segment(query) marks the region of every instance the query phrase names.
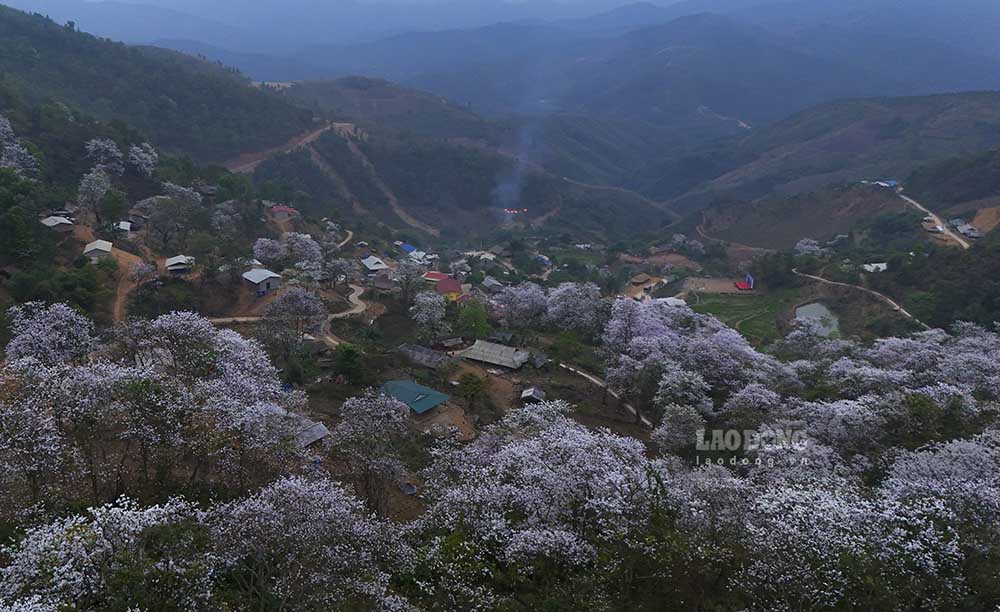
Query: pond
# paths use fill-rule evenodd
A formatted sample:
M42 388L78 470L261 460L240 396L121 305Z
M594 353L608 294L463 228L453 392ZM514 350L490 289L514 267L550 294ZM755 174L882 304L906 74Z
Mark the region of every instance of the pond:
M797 320L814 319L818 321L821 335L825 337L831 337L838 336L840 332L839 319L826 305L821 302L813 302L796 308L795 312L795 316Z

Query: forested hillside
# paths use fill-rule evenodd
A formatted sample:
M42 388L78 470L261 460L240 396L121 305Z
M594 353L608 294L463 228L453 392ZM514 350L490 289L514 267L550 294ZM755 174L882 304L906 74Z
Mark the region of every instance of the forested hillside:
M255 172L255 182L274 190L303 208L321 214L324 206L359 212L391 227L412 229L424 225L440 230L442 237L486 236L500 228L545 228L550 231L568 231L574 235L609 240L646 236L652 239L673 217L667 209L633 192L578 184L546 171L543 167L481 145L422 136L412 133L374 127L354 136L330 131L305 150L268 159ZM518 209L513 215L503 209Z
M808 192L827 184L877 178L905 179L915 168L956 155L971 154L1000 145L1000 93L982 92L919 97L850 100L822 105L753 132L736 145L711 153L699 153L695 158L708 156L721 162L716 168L716 176L677 200L682 208L697 208L726 193L749 197L758 197L774 192L793 193Z
M311 112L297 108L273 93L252 88L248 80L233 71L175 52L154 48L129 46L85 34L42 17L0 6L0 91L4 97L17 97L34 104L55 100L80 109L100 119L122 121L146 134L155 144L170 151L185 152L203 161L219 161L244 151L269 147L305 130L311 124Z
M948 159L938 163L919 168L906 181L907 190L916 196L943 205L952 205L965 203L1000 195L1000 150L993 149L976 154Z

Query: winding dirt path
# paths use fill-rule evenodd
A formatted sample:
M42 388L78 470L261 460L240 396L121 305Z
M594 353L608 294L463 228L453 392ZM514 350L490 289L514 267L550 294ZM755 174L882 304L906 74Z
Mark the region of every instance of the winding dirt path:
M897 192L897 195L906 202L932 218L934 224L942 228L944 235L954 241L963 248L967 250L971 248L971 244L961 237L950 228L944 220L916 200L905 195L901 192Z
M360 298L366 289L359 285L349 285L353 291L348 297L349 302L353 305L350 309L337 313L329 314L327 321L327 326L332 320L343 319L365 312L369 304ZM264 316L250 316L246 317L229 317L209 318L208 320L213 324L222 326L242 324L256 323L262 320Z
M314 142L324 133L335 128L335 124L329 123L321 127L314 129L293 138L284 144L262 151L242 154L237 158L221 164L231 172L245 174L253 173L259 165L268 159L282 153L294 151L309 145Z
M112 255L116 260L118 264L118 280L112 312L112 317L114 322L120 322L124 320L126 316L126 307L129 294L139 285L135 281L131 279L131 269L133 265L143 261L140 257L113 247L112 251Z
M615 392L609 389L606 382L594 376L567 364L563 363L559 363L559 367L564 369L584 378L600 388L604 389L622 405L633 417L638 416L638 413L632 405L626 402L622 401L621 397ZM652 429L653 425L646 416L640 416L640 422L646 427Z
M369 173L376 186L387 200L394 213L408 226L423 231L436 237L440 237L440 230L413 217L401 206L397 197L379 176L374 165L353 139L346 139L349 149L359 162Z
M886 295L876 291L861 286L829 280L819 276L799 272L796 268L791 271L797 276L810 279L827 285L844 287L864 292L875 297L891 306L898 313L922 326L925 329L931 329L930 327L915 317L894 300Z

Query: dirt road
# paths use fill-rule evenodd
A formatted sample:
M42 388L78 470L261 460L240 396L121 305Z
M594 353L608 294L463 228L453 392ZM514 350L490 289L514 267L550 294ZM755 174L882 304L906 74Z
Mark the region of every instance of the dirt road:
M327 323L333 320L347 318L351 316L363 313L368 308L368 303L359 298L365 291L364 287L357 285L350 285L352 292L348 298L352 306L350 309L337 313L330 314L328 318ZM245 317L225 317L213 318L207 319L212 323L220 326L243 324L256 323L262 320L263 316L249 316Z
M348 244L353 240L354 234L352 230L346 230L347 235L345 239L339 243L336 248L341 249Z
M971 244L964 239L950 228L941 218L917 201L897 191L900 198L932 218L933 218L933 223L943 229L943 234L958 244L964 249L971 249Z
M617 400L627 409L632 416L637 416L637 412L633 406L626 402L622 401L619 395L613 391L607 388L607 384L602 380L581 370L563 363L559 363L560 367L586 379L597 386L603 389L607 389L608 393ZM654 425L644 416L640 416L640 422L646 427L652 429Z
M112 248L112 256L116 259L118 266L118 280L112 312L113 321L120 322L124 320L126 315L126 307L129 294L137 287L137 283L131 279L131 269L133 265L144 261L139 257L116 248Z
M802 273L793 268L793 273L798 276L816 281L825 284L833 286L845 287L864 292L875 297L891 306L896 312L920 325L925 329L930 329L930 327L918 319L906 310L898 303L886 295L876 291L857 285L833 281L814 275Z
M428 233L436 237L440 237L440 230L415 218L402 208L395 194L387 186L378 174L374 165L352 139L347 140L349 149L359 162L370 174L373 181L389 203L393 211L403 222L411 227Z
M251 153L246 153L235 159L224 163L223 166L228 170L235 173L250 174L263 162L276 155L300 149L314 142L324 133L334 128L335 124L328 124L295 137L284 144L262 151Z

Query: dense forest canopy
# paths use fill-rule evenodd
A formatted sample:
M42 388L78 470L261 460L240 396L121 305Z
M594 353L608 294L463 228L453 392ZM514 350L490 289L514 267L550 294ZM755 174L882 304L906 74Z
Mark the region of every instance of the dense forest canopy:
M39 15L29 15L0 5L0 84L33 104L52 99L67 103L105 120L119 119L148 135L155 144L171 151L184 151L203 161L221 161L249 150L254 150L280 143L310 127L311 112L296 108L271 92L251 88L249 80L235 72L186 55L161 49L129 46L76 31L71 25L62 26Z

